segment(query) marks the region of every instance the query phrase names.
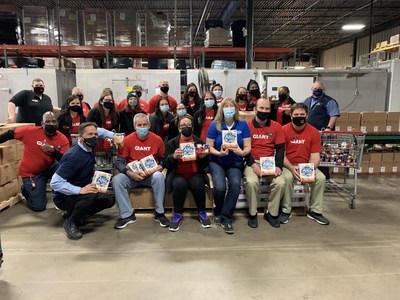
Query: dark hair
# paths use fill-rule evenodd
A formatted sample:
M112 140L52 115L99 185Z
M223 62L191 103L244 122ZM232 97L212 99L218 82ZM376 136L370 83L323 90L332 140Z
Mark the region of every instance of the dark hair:
M296 103L292 105L290 109L290 114L292 114L295 109L301 109L305 110L305 111L308 115L308 109L307 105L306 105L303 103Z
M158 109L158 111L160 107L160 103L162 100L166 100L168 103L169 106L170 104L170 103L168 99L169 98L165 98L161 97L160 98L156 104L156 109Z
M105 97L106 96L110 96L112 97L113 105L110 110L111 120L112 127L115 127L118 123L118 117L117 112L115 106L115 101L114 99L112 90L109 88L104 88L100 97L98 101L98 107L97 105L100 115L100 117L102 124L105 124L106 122L105 112L102 103Z
M194 102L197 103L200 101L202 101L199 95L199 91L195 83L189 83L186 88L184 93L183 98L181 102L182 103L187 107L189 106L189 97L188 92L189 88L193 87L193 85L196 89L197 94L194 98Z
M218 83L217 83L213 85L211 89L211 91L213 91L215 87L221 87L222 92L223 91L223 87Z
M185 116L179 117L177 125L179 126L181 121L182 120L186 118L190 120L193 128L194 124L194 120L192 116L188 114L183 115Z
M284 89L287 93L290 93L290 91L288 87L286 86L281 86L280 89Z
M95 122L83 122L85 123L81 123L78 129L78 132L79 136L83 136L84 132L85 134L85 129L90 126L94 126L97 130L98 126Z

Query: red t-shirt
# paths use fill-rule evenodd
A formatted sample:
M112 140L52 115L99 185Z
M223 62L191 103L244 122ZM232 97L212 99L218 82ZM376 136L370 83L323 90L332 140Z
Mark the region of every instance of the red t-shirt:
M212 110L206 109L206 115L204 120L203 121L202 128L200 136L200 137L205 143L207 135L209 127L213 120L214 116L214 110Z
M195 105L195 103L194 99L190 100L189 98L189 104L188 102L189 106L190 107L193 109Z
M80 125L80 116L78 115L74 118L72 118L72 126L70 130L70 134L78 134L78 130Z
M112 130L112 120L111 115L109 115L105 117L105 124L103 124L102 128L103 126L103 128L108 130Z
M119 155L122 157L126 158L126 162L129 163L136 160L139 160L152 154L158 163L163 156L165 151L165 146L161 138L157 135L151 132L149 132L146 140L139 139L136 132L134 132L125 137L124 142L124 147L120 148Z
M148 107L148 111L146 111L150 114L155 112L156 108L156 106L161 97L160 95L155 95L149 100ZM176 113L177 101L172 96L168 95L167 100L168 98L170 109L168 110L174 114Z
M260 160L260 157L264 157L275 156L275 145L285 143L285 139L282 128L280 124L270 119L270 125L261 127L254 127L253 120L249 120L247 123L249 127L251 135L251 143L252 147L251 152L252 157L256 160Z
M277 113L277 117L276 115L277 120L276 121L280 124L282 124L282 116L284 112L283 113L283 109L288 108L292 107L290 106L292 105L286 102L282 102L284 103L279 103Z
M162 138L164 138L165 133L167 133L169 129L170 124L167 119L164 119L164 124L160 131L159 136Z
M44 152L41 148L41 144L45 142L53 146L58 151L64 154L69 147L68 139L61 133L57 131L54 136L49 136L45 135L42 126L25 126L14 129L14 138L23 142L24 148L18 174L22 177L33 177L46 170L56 160L48 153Z
M250 100L253 104L254 103L258 100L256 96L250 95Z
M147 113L148 111L148 103L145 101L140 99L138 103L141 109L142 110ZM125 97L120 103L118 106L117 112L118 111L122 111L127 105L127 100Z
M291 164L308 163L310 159L310 153L319 153L322 149L321 144L321 140L319 132L313 127L307 123L303 130L299 132L294 130L292 123L288 123L282 127L284 133L285 139L285 149L287 158Z
M88 115L88 114L90 110L88 106L85 102L82 102L82 106L81 104L83 114L87 119Z
M176 169L176 174L181 176L187 180L191 178L191 177L199 172L199 169L196 160L189 161L185 161L179 160ZM192 138L188 140L184 140L180 137L179 142L180 143L187 143L194 142L194 139Z
M238 102L238 106L240 111L246 111L247 109L247 102L246 102L242 104L239 104Z

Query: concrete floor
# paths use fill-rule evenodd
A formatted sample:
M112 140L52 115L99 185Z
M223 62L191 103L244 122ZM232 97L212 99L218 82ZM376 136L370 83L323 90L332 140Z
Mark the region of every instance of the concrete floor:
M275 230L259 216L259 229L249 229L244 213L238 215L234 223L235 235L226 235L218 225L204 230L195 219L187 216L178 232L172 233L152 221L151 214L137 214L138 221L122 230L112 229L118 212L115 207L93 218L84 231L84 238L78 241L68 240L63 232L61 215L52 205L43 213L32 213L21 203L0 213L0 225L5 261L0 271L0 300L29 299L97 299L194 299L329 299L400 299L400 215L399 176L359 176L359 193L356 208L352 211L339 193L327 193L325 200L325 216L330 219L332 225L322 226L303 216L293 216L289 223Z

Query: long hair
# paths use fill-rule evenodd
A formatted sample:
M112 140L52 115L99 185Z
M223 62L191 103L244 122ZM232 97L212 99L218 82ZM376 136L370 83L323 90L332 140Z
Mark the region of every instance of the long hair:
M102 93L98 101L98 106L97 106L99 111L102 124L105 124L106 122L106 118L104 109L102 103L105 97L110 95L113 100L113 105L110 110L111 121L112 127L116 126L118 122L118 118L116 109L112 90L110 88L106 88L104 89L103 89Z
M238 103L237 105L236 101L230 98L225 98L221 103L219 107L216 115L214 119L214 120L216 123L216 127L217 131L221 131L221 124L224 119L223 108L229 103L233 105L234 105L235 109L234 121L240 121L239 110Z
M243 100L247 102L248 102L248 89L247 91L246 87L240 87L236 90L235 99L235 100L238 104L239 100L239 93L240 89L245 89L246 91L246 99Z
M195 83L189 83L186 88L184 93L183 98L181 102L182 103L186 106L189 106L189 97L188 93L189 88L193 87L193 85L196 89L197 94L194 98L194 102L197 103L198 103L202 100L201 99L199 95L199 91Z
M167 101L169 106L170 103L169 100L166 98L161 97L157 103L156 106L155 114L156 114L159 124L160 128L162 128L164 124L164 117L160 109L160 102L163 100ZM168 115L168 112L167 113Z
M72 125L72 120L71 115L68 109L69 105L73 100L78 99L80 103L81 109L82 107L82 102L77 95L71 95L69 96L68 96L65 102L63 110L60 113L60 115L64 115L66 123L68 124L71 129ZM78 114L79 116L83 115L83 114L82 110L79 114L79 111Z

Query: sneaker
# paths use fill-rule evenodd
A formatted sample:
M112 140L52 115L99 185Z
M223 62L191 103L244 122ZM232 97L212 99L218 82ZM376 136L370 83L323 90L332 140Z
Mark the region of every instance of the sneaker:
M307 217L310 219L314 220L318 223L322 225L329 225L329 220L322 215L323 214L316 213L310 210L307 213Z
M280 222L278 217L273 217L269 212L265 212L267 213L264 213L264 217L263 217L271 226L275 228L279 228L280 226Z
M175 232L179 230L180 226L181 223L183 218L182 214L176 213L175 213L173 217L172 221L169 226L169 230Z
M278 218L280 222L280 224L287 224L290 218L291 218L291 214L289 213L290 214L286 213L283 212L279 214Z
M221 224L221 216L214 216L213 221L215 224Z
M234 229L232 225L232 224L229 223L223 224L222 223L220 224L223 229L225 233L230 234L234 234Z
M82 234L79 228L74 222L69 219L66 219L64 223L64 228L68 238L73 240L77 240L82 238L83 235Z
M161 227L167 227L170 225L170 221L166 217L164 214L165 213L161 214L160 214L156 212L155 214L154 221L160 224Z
M210 220L206 212L207 211L203 211L199 212L199 222L201 223L202 227L207 228L213 227L212 226L211 222Z
M122 229L126 227L129 224L135 223L137 219L136 220L135 214L133 211L132 215L126 218L121 218L115 223L114 228L117 229Z
M257 228L258 226L258 216L257 214L253 216L250 215L248 219L248 226L252 228Z

